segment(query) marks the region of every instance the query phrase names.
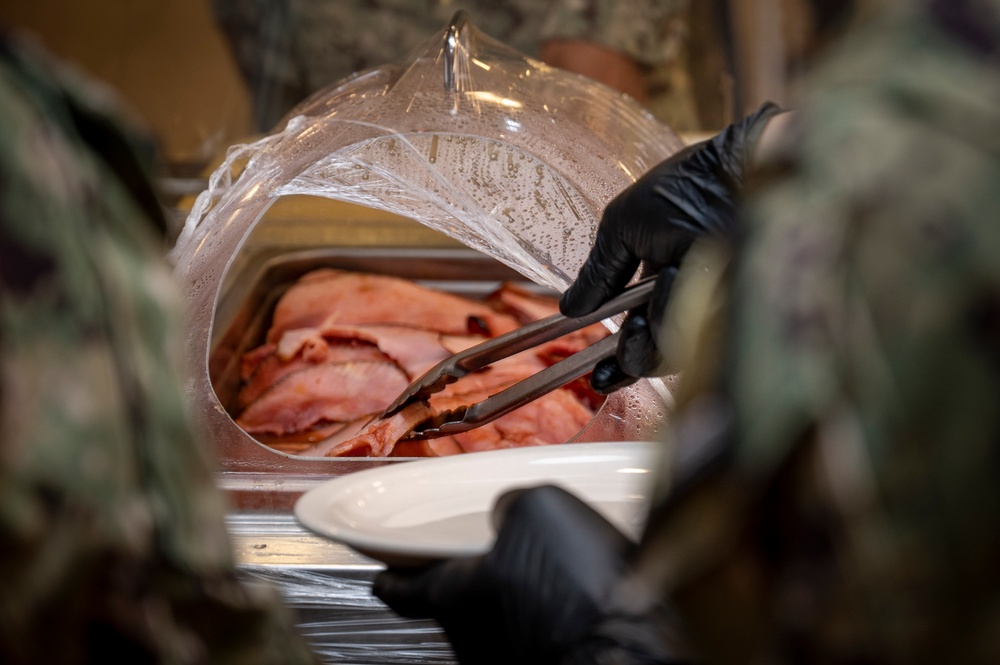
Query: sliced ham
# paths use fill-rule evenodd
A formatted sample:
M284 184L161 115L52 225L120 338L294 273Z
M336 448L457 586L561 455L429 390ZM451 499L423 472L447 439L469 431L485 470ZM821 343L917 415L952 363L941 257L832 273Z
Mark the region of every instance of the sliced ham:
M282 452L299 455L304 454L309 449L319 445L324 441L336 438L337 434L349 426L339 422L326 424L304 431L280 435L258 433L254 437L262 443ZM348 438L356 433L356 429L343 438Z
M434 413L426 404L418 402L410 405L388 418L374 420L356 436L340 443L326 452L327 457L386 457L390 455L397 441L411 431L416 424Z
M280 360L289 361L301 353L304 359L314 358L314 362L322 362L328 352L327 347L337 344L348 345L352 342L370 346L394 361L412 378L418 377L439 362L453 354L456 347L467 348L485 340L483 336L445 336L436 332L395 325L348 325L334 324L316 328L297 329L285 331L277 343L263 345L276 349L275 354ZM338 354L338 359L345 359L342 354Z
M307 366L281 379L247 407L235 422L249 433L287 434L308 429L322 422L351 421L365 414L375 414L385 409L409 383L409 378L392 362L344 362Z
M433 409L440 410L451 408L457 402L472 404L500 392L514 384L542 370L546 366L529 350L510 357L502 359L480 370L463 376L431 396L429 400Z
M404 325L447 334L465 334L471 331L478 333L483 325L492 336L517 328L518 322L514 317L496 312L486 304L421 286L413 282L393 277L320 268L305 275L288 289L276 305L267 341L276 341L285 330L341 324L361 324Z
M241 358L240 371L241 380L245 382L250 379L259 364L267 358L274 355L276 348L276 344L263 344L250 351L246 352Z
M501 287L486 297L486 302L493 304L496 309L509 313L516 317L522 325L531 322L559 313L558 301L554 298L537 294L515 284L504 282Z
M498 362L448 385L424 403L413 404L384 420L377 416L416 378L447 357L492 337L559 311L557 301L507 283L483 303L444 293L396 278L321 268L304 276L279 299L265 342L241 358L240 414L235 421L245 430L276 450L309 457L441 456L508 447L544 445L569 441L589 422L603 398L590 390L586 379L580 379L486 425L461 434L423 441L401 440L419 421L442 411L482 401L609 334L600 323Z
M393 360L404 370L411 379L415 379L439 362L453 354L444 344L441 333L395 325L359 325L325 324L321 329L323 336L330 338L361 339L375 345L380 351ZM484 337L474 337L477 342L484 341Z
M283 378L309 366L318 364L371 361L390 361L375 345L345 341L331 344L324 341L324 353L298 354L284 361L279 354L272 351L276 345L269 344L260 348L271 348L272 352L258 361L253 370L245 379L238 395L240 408L244 409Z
M609 330L600 323L596 323L535 347L534 353L548 365L553 364L599 341L609 335Z
M453 437L446 436L433 439L414 441L398 441L393 448L390 457L436 457L447 456L464 453L463 449Z
M278 358L284 361L288 361L301 354L309 362L317 363L325 360L329 345L318 328L298 328L284 331L277 341L275 352Z
M389 441L397 431L399 437L405 435L416 421L416 412L423 413L423 409L412 412L400 422L407 425L397 429L382 427L375 428L374 433L368 429L374 422L374 417L367 417L347 423L338 423L317 428L306 433L279 436L269 435L258 435L259 441L284 452L304 457L347 456L370 456L372 436L381 439L376 445L387 451L386 456L407 457L431 457L452 455L466 452L453 437L447 436L421 441Z
M373 421L374 417L370 416L365 417L342 425L335 431L331 432L329 436L317 442L310 446L300 450L298 454L302 456L315 457L324 457L334 448L342 443L359 435L364 429L369 424Z
M516 317L523 325L559 313L558 301L554 298L538 294L511 283L504 283L501 287L487 297L487 301L493 303L501 311L507 312ZM602 323L596 323L537 347L534 352L549 366L606 337L610 333Z
M388 419L373 421L353 438L341 442L327 451L326 456L379 456L429 454L434 456L505 448L544 445L567 442L589 422L594 414L570 392L559 388L491 422L466 432L423 442L403 442L400 451L396 451L397 443L422 420L446 409L456 408L469 404L468 395L434 398L430 403L413 403ZM485 398L489 395L483 393L472 396L475 402Z
M587 425L593 417L592 411L580 402L570 391L559 389L546 394L484 426L458 434L453 437L465 452L472 452L505 448L544 445L569 441Z

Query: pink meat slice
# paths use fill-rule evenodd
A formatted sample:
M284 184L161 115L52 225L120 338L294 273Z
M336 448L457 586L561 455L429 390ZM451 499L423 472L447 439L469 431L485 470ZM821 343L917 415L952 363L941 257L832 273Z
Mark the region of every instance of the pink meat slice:
M373 424L373 418L367 417L343 425L318 442L297 447L294 451L285 450L306 457L357 455L371 447L371 437L383 437L375 446L386 446L385 438L392 435L389 429L379 428L374 432L366 432L367 427ZM465 452L454 438L449 435L421 441L396 441L391 447L390 455L406 457L431 457L446 456ZM417 414L430 413L421 408L408 413L403 420L408 426L406 431L416 423ZM369 438L361 438L366 433ZM347 443L351 438L356 440Z
M411 379L415 379L439 362L452 355L452 351L444 344L441 333L403 326L385 325L325 325L320 329L325 337L341 337L347 339L360 339L376 345L379 350L399 364ZM484 341L484 337L473 337L478 341Z
M499 304L498 310L513 314L522 324L542 319L559 312L558 301L554 298L537 294L510 282L505 282L485 299L488 302Z
M578 352L608 336L611 332L600 323L596 323L535 347L535 353L546 365L550 365Z
M307 350L321 344L354 341L372 345L403 368L411 378L415 378L454 353L456 348L466 348L487 339L481 336L446 336L436 332L396 325L342 325L334 324L316 328L297 329L285 331L277 343L277 355L285 359L293 357L301 351L304 355Z
M433 290L402 279L322 268L306 275L287 291L276 307L266 343L244 355L241 364L243 412L236 421L245 430L280 449L305 456L439 456L501 448L566 443L590 422L598 401L582 400L576 385L550 393L491 423L458 435L423 441L399 441L416 423L442 410L479 402L609 334L600 323L470 374L431 397L430 402L413 404L386 420L376 416L415 378L440 361L485 339L558 312L558 301L507 283L483 303Z
M480 427L452 436L465 452L473 452L509 448L565 443L581 431L593 419L593 412L584 405L569 391L560 389L549 393L492 422Z
M275 353L276 348L275 344L268 343L257 347L245 353L241 357L240 374L241 380L246 381L250 378L257 367L263 360Z
M498 308L514 315L524 324L559 313L558 300L532 292L513 283L504 283L501 287L488 296L487 301L499 304ZM596 323L535 348L537 355L550 365L591 345L609 335L610 331L602 323Z
M352 421L362 415L378 413L388 406L409 383L408 378L393 362L347 362L343 363L327 363L305 367L285 377L275 384L245 409L235 422L249 433L287 434L308 429L322 422Z
M280 435L256 433L255 438L264 444L286 453L295 454L303 454L308 449L317 445L324 441L334 437L348 425L340 422L319 425L309 430Z
M326 452L326 456L331 457L359 456L366 457L386 457L391 454L396 443L413 429L415 425L434 413L425 403L418 402L409 405L388 418L375 420L370 423L356 436L340 443Z
M302 450L297 453L301 456L316 457L324 457L334 448L342 443L359 435L369 423L373 421L373 416L366 416L363 418L352 421L342 425L339 429L333 432L327 437Z
M452 354L456 354L484 341L484 338L480 335L441 335L441 344Z
M387 276L352 272L324 268L306 274L286 291L276 306L267 339L275 342L285 330L340 324L385 324L406 325L448 334L464 334L479 327L477 323L470 328L470 320L483 323L492 336L514 329L519 324L513 317L496 312L486 304L428 288L406 280Z
M333 364L349 362L387 362L391 360L375 346L363 343L353 343L349 341L342 341L331 343L324 342L324 354L296 355L287 360L282 359L279 354L273 352L274 344L267 344L260 348L272 348L272 353L257 362L251 374L247 376L238 396L240 408L245 409L275 384L295 372L313 365L329 363Z
M431 453L435 456L508 448L566 443L591 421L594 414L568 391L560 389L547 394L494 421L469 431L443 438L437 445L427 442L423 446L404 441L402 454ZM396 444L422 420L443 409L455 408L469 403L465 395L451 398L439 398L434 406L415 402L387 419L377 419L368 424L357 436L341 442L327 451L326 456L361 456L382 457L395 454Z
M439 392L431 396L430 401L435 408L452 408L450 407L439 407L438 402L450 404L453 399L458 398L466 400L466 404L472 404L490 395L495 394L515 383L536 373L546 366L529 351L500 360L481 370L469 374L446 386Z
M318 328L298 328L284 331L277 341L275 353L281 359L287 361L300 354L307 360L313 362L320 362L325 359L329 345Z
M462 448L452 436L445 436L432 439L417 441L397 441L391 453L392 457L440 457L464 453Z

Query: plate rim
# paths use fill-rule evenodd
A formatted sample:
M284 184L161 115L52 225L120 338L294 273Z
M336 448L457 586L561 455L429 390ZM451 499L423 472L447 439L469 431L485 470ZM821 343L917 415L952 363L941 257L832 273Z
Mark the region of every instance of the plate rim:
M410 541L403 543L396 539L372 535L361 530L334 523L315 520L314 515L324 505L349 489L366 485L373 480L416 472L411 465L418 464L421 469L488 464L490 459L523 457L527 460L537 461L550 457L574 457L586 454L632 454L640 450L648 453L650 470L658 445L653 441L621 441L616 442L585 442L526 447L469 453L444 457L407 460L396 464L365 469L332 478L302 494L293 505L293 513L297 521L310 532L344 545L364 555L383 562L403 565L423 563L458 556L473 556L486 552L492 543L478 543L463 545ZM546 481L558 485L558 479L554 478Z

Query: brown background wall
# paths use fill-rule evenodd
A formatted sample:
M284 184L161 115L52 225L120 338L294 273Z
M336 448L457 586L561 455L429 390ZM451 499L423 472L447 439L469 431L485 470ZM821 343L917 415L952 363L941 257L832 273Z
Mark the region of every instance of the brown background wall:
M25 28L37 34L49 49L118 89L160 140L162 153L176 175L192 175L217 158L231 144L251 136L248 93L220 34L215 27L207 0L0 0L0 25ZM688 45L675 65L665 68L661 82L667 90L652 111L681 132L712 132L769 99L785 103L786 74L782 63L795 59L809 30L803 0L693 0L688 18ZM729 72L716 9L724 4L730 13L736 71Z
M8 28L24 28L36 34L48 49L115 87L158 137L165 159L175 168L196 168L250 132L248 95L222 40L214 26L206 0L170 0L166 2L147 0L9 0L0 3L0 24Z

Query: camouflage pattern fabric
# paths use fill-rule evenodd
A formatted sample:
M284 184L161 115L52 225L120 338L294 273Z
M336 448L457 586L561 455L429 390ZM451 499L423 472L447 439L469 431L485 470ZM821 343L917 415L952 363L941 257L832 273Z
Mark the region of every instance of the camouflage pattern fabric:
M476 2L457 0L212 0L217 22L227 38L253 98L257 128L266 132L296 103L310 94L356 72L397 60L444 28L459 9L466 10L472 23L485 33L530 56L538 57L540 43L549 38L588 40L626 54L647 66L660 65L674 54L680 34L670 20L680 14L688 0L483 0Z
M128 134L110 96L31 47L12 40L0 41L0 298L0 572L0 661L7 663L148 662L175 663L282 663L313 662L306 645L295 633L275 590L252 588L238 581L225 529L223 505L187 409L181 381L181 301L165 262L162 217L145 174L143 153Z
M688 387L673 427L677 448L671 481L652 519L639 565L673 602L711 663L1000 663L1000 204L1000 0L939 0L890 4L858 23L818 65L802 95L800 131L762 175L748 202L747 237L735 257L724 330L706 328L726 340L721 373Z

